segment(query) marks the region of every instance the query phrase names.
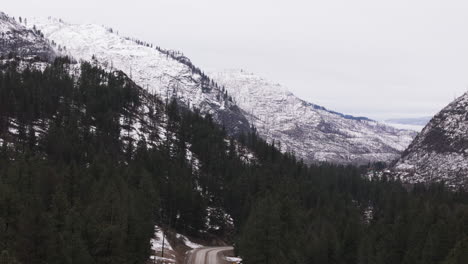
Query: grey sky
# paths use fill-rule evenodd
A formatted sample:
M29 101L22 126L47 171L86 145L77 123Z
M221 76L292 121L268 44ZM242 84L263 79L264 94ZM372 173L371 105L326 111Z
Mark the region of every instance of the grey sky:
M242 68L284 85L302 98L334 110L378 119L432 115L468 88L468 2L449 0L353 0L311 0L307 1L287 0L280 1L270 0L132 0L120 1L84 0L78 1L42 0L16 1L4 0L0 8L12 16L56 16L73 23L92 23L108 25L126 35L134 36L165 48L181 50L198 66L209 69Z

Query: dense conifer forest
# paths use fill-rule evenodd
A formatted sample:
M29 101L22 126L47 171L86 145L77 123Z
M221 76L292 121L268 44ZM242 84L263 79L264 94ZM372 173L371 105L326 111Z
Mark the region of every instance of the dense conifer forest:
M150 253L150 242L155 224L171 227L181 233L197 237L210 233L230 240L246 264L320 263L367 264L396 263L419 264L468 264L468 196L465 192L448 190L442 185L403 186L398 180L381 177L364 177L370 168L322 164L307 166L290 153L280 153L280 142L266 143L253 132L233 139L207 115L203 116L179 104L175 98L159 98L140 88L121 72L109 73L89 63L80 63L78 76L71 76L71 69L78 66L68 58L59 58L42 70L29 67L23 69L19 60L11 59L0 68L0 263L50 263L145 263ZM218 218L221 229L211 230L206 226L207 208L218 208L234 218L235 229L232 235ZM147 137L137 141L129 134L140 114L144 105L151 122L145 125ZM240 149L249 149L254 157L246 160L240 153Z

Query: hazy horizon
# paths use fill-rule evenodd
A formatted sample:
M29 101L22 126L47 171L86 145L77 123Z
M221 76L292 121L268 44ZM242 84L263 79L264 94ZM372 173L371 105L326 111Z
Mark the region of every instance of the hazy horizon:
M54 0L38 1L5 2L1 10L14 17L50 16L59 17L71 23L86 23L103 24L114 28L124 35L135 37L168 49L180 50L201 68L218 70L240 68L281 84L303 99L335 111L382 120L390 118L419 117L432 115L466 91L468 80L468 35L464 33L468 22L468 4L461 1L393 1L389 3L378 3L368 0L350 1L268 1L264 0L225 2L210 0L188 1L175 0L167 1L83 1L70 3Z

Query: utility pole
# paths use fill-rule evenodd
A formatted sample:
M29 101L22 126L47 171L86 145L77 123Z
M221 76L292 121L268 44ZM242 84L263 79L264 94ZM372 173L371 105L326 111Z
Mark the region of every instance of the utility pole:
M165 234L163 229L161 225L161 230L163 238L162 239L162 244L161 257L164 258L164 252L165 238Z

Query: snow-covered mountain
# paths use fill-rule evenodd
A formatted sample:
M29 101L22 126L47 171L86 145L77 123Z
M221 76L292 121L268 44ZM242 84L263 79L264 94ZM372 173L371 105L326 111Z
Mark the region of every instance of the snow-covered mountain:
M55 52L49 43L45 40L40 32L36 30L26 28L25 25L18 22L13 18L8 16L4 13L0 11L0 56L8 56L11 52L23 57L39 57L43 59L49 59L55 56Z
M191 63L189 59L177 52L163 50L146 43L121 36L109 28L103 26L90 24L80 25L66 23L59 19L47 18L32 18L27 25L38 29L63 53L70 55L76 59L81 60L92 61L109 70L119 70L125 72L140 86L146 89L151 93L156 94L163 98L171 98L175 96L183 104L193 109L198 109L204 114L211 114L214 120L225 127L232 135L248 131L250 127L247 120L242 114L238 107L224 96L224 92L203 73Z
M214 120L225 127L229 133L236 134L249 131L250 127L249 122L256 127L260 135L267 139L281 142L281 150L293 152L307 162L323 161L341 163L355 163L359 164L377 161L390 161L396 159L414 137L414 132L396 129L365 118L358 118L337 113L304 101L296 97L281 86L272 84L256 76L238 71L213 74L215 82L196 67L181 53L162 49L141 41L121 36L110 28L93 24L82 25L70 24L54 18L29 18L28 27L33 28L46 38L58 53L71 55L74 59L91 61L110 70L119 70L124 72L138 85L163 98L177 97L180 102L193 109L198 109L204 114L211 114Z
M261 135L269 141L280 141L282 150L293 152L299 157L308 162L321 161L328 161L340 163L353 163L360 164L375 161L390 161L396 159L412 140L416 133L412 131L397 129L366 118L349 116L328 110L323 107L304 101L293 94L280 84L275 84L253 74L240 70L231 70L220 72L215 72L208 74L218 83L226 87L229 93Z
M404 153L394 167L394 172L405 181L410 183L427 182L444 182L452 187L468 187L468 93L465 93L442 110L432 119L415 139Z

